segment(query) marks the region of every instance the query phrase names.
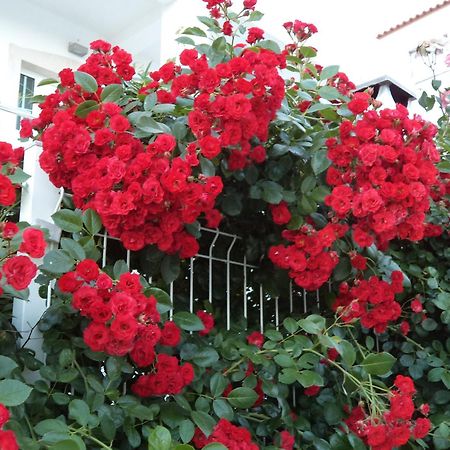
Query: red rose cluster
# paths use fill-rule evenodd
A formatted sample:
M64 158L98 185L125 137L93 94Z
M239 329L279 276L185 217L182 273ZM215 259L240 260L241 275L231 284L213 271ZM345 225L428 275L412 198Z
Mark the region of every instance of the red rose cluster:
M269 250L269 258L278 267L289 270L289 276L294 280L296 284L308 290L316 290L326 282L330 277L332 272L339 260L337 253L329 249L335 241L335 240L343 236L347 230L346 226L329 223L322 229L318 231L311 225L304 225L298 230L283 230L282 237L293 244L288 246L282 245L272 246Z
M3 426L8 422L10 418L10 414L8 410L4 405L0 403L0 450L20 450L14 432L10 430L2 430Z
M1 168L0 179L0 207L11 206L16 202L16 190L19 186L13 184L8 175L14 174L16 168L23 157L24 148L20 147L15 149L9 144L5 142L0 142L0 164Z
M403 292L403 274L399 271L394 271L391 275L391 283L386 282L375 276L370 277L368 280L355 280L354 286L350 287L347 282L341 283L339 290L339 294L335 300L332 308L337 311L345 322L350 322L356 319L361 319L361 324L367 328L373 328L376 332L381 333L385 331L389 322L397 320L401 314L401 308L395 299L395 294Z
M8 284L13 288L17 290L22 290L28 287L37 272L37 266L29 258L40 258L45 254L46 244L42 230L31 228L27 228L22 232L21 241L18 247L10 241L20 232L18 226L12 222L0 222L0 247L5 248L5 254L1 261L0 272L0 296L3 292L2 285ZM10 144L4 142L0 142L0 163L1 167L0 180L0 213L4 207L13 206L16 201L16 190L21 187L12 183L8 175L13 175L20 161L23 157L23 148L18 148L14 149ZM27 255L15 255L16 249Z
M381 417L375 418L367 416L362 406L357 406L351 411L349 416L345 421L349 429L363 440L373 450L391 450L406 444L411 437L415 439L422 439L427 435L431 427L430 419L422 417L414 419L415 407L413 401L413 396L415 392L414 384L411 378L399 375L395 379L394 386L390 398L390 409ZM427 405L424 405L416 411L424 415L427 409Z
M198 244L195 238L185 230L185 225L194 222L203 213L213 221L207 225L215 226L220 218L213 208L216 198L222 189L222 181L220 177L193 176L193 167L198 165L195 143L188 147L186 159L176 155L177 143L172 134L161 134L147 145L133 135L130 122L118 104L99 101L105 87L111 84L129 80L134 72L131 68L131 54L102 41L96 41L90 45L95 51L79 69L94 76L100 88L90 95L75 83L74 75L68 68L60 73L61 83L65 89L48 96L40 106L42 111L38 119L31 121L31 127L42 132L43 151L40 157L41 166L56 186L62 186L71 190L76 207L83 209L91 208L98 212L106 229L112 236L120 238L126 249L138 250L147 245L156 244L160 250L170 254L179 253L183 259L197 254ZM85 101L93 102L86 117L77 114L77 107Z
M151 374L140 376L132 387L133 392L142 396L177 394L194 379L193 367L188 363L181 365L176 357L157 352L156 346L174 347L180 343L181 331L175 323L168 321L161 326L155 296L145 297L139 274L129 272L122 274L116 283L107 274L100 271L95 261L87 259L79 263L74 271L65 274L57 281L61 291L72 294L72 306L91 321L83 332L84 341L91 350L106 353L113 356L129 356L138 368L151 368Z
M200 319L203 323L204 329L199 332L200 337L201 336L205 336L209 334L213 329L215 325L215 323L213 315L204 310L198 310L196 314Z
M326 181L333 188L332 193L324 201L333 211L337 218L351 220L353 227L353 238L359 246L366 247L375 242L381 248L385 248L391 239L397 238L418 241L424 237L426 212L430 208L429 198L433 188L438 184L438 171L434 164L439 160L439 154L432 140L438 128L419 117L409 118L407 109L399 104L395 110L367 111L370 97L366 94L360 93L354 95L348 106L354 114L364 113L355 123L346 120L340 126L340 138L327 140L328 156L333 163L327 172Z
M262 163L266 158L265 148L260 144L252 145L255 136L261 144L268 139L269 124L274 118L284 96L284 82L277 69L286 66L285 57L263 48L257 51L245 50L239 56L218 64L211 68L205 55L200 56L194 48L182 52L180 56L180 64L190 69L188 72L170 61L151 75L154 81L150 86L157 90L158 100L163 103L175 103L177 97L190 97L195 94L193 109L188 115L188 124L197 141L189 146L188 151L195 152L196 146L200 149L200 154L207 159L213 159L218 156L226 156L228 169L233 171L245 168L250 163ZM160 84L166 85L164 90Z
M200 429L197 428L192 442L197 449L202 449L207 445L213 443L220 443L230 450L259 450L259 446L252 442L251 434L246 428L240 427L234 425L226 419L220 419L213 430L209 437L205 436Z

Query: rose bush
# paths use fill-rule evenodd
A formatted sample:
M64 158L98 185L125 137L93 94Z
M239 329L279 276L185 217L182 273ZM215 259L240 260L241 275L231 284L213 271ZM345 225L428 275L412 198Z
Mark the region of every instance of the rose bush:
M21 137L42 141L41 165L54 184L67 190L63 208L52 216L64 233L59 249L46 252L37 280L43 298L51 291L51 305L38 324L44 338L45 362L39 361L13 338L1 339L0 402L11 408L11 418L4 426L15 433L21 449L152 449L338 449L449 448L448 393L449 382L448 343L441 340L448 327L448 166L440 147L446 133L400 106L386 110L366 92L354 93L355 86L337 66L322 67L311 62L317 51L305 42L318 29L313 25L296 20L283 25L292 41L282 49L253 24L263 16L255 9L256 1L245 0L240 13L233 12L229 1L207 0L209 16L199 18L205 28L188 27L177 40L189 47L157 70L135 74L130 53L99 39L91 44L92 53L78 70L62 69L55 92L42 100L38 118L22 121ZM193 313L188 310L188 261L208 242L205 227L240 235L247 262L255 265L248 280L249 292L242 292L242 277L232 276L226 287L221 273L213 277L212 298L207 281L209 265L196 260L196 301ZM17 289L28 284L37 269L26 256L9 256L16 250L41 258L45 248L40 230L28 229L12 239L17 230L11 225L3 226L9 261L2 266L7 282ZM264 333L259 332L250 307L247 320L236 318L228 331L223 324L231 306L237 311L243 296L263 287L262 314L277 300L280 323L264 322ZM131 249L130 267L117 256L107 255L101 229L117 240L116 253ZM295 299L301 295L311 313L299 314L290 301L290 285ZM6 204L15 201L6 175L1 197ZM11 333L9 304L3 304L2 321ZM178 292L173 303L165 290L177 279ZM307 305L313 290L322 302Z

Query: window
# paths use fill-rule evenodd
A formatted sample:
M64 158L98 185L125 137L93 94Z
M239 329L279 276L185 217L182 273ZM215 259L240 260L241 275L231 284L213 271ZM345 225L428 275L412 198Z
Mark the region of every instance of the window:
M32 112L33 106L31 99L34 95L35 83L35 78L21 73L20 76L19 92L18 97L18 107ZM20 128L20 122L22 119L22 117L17 115L16 128L18 131Z

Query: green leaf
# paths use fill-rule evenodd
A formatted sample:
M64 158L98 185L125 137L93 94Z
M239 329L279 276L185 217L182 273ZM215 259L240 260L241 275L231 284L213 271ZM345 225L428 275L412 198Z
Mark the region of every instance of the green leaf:
M100 106L99 103L93 100L87 100L78 105L78 106L75 111L75 115L78 117L82 118L86 118L89 113L93 111L98 110Z
M185 444L180 444L175 447L174 446L174 450L196 450L191 445Z
M75 260L71 257L61 250L51 250L44 256L43 263L40 267L43 270L53 273L57 274L64 273L71 271L75 264Z
M166 255L163 259L161 263L161 274L166 284L170 284L172 282L177 279L180 273L180 261L178 255Z
M214 51L219 54L221 54L225 52L227 44L226 41L226 39L222 36L214 40L211 46Z
M86 450L86 447L83 441L77 436L73 436L69 439L65 439L58 442L57 442L49 447L48 446L48 450Z
M278 204L282 201L283 197L283 187L277 183L273 181L265 180L260 185L263 191L261 198L268 203L274 204Z
M166 428L162 426L156 426L150 433L148 439L148 450L171 450L172 439L170 431Z
M249 408L254 405L259 395L252 389L244 387L239 387L232 390L229 394L227 398L228 402L233 406L239 408Z
M194 422L201 430L208 437L211 433L216 424L216 421L208 414L202 411L192 411L191 416Z
M341 96L340 95L339 91L335 88L331 86L324 86L320 88L319 87L318 94L319 96L327 100L333 100L337 99Z
M184 330L191 331L200 331L204 329L204 325L200 318L196 315L192 313L186 311L182 311L174 314L173 319L178 326Z
M69 404L69 417L73 419L82 426L87 426L90 415L89 407L85 401L78 399L73 399Z
M331 161L328 159L327 154L327 149L321 149L314 152L311 159L311 166L315 174L316 175L317 175L325 171L331 165Z
M87 73L79 71L75 71L74 74L75 82L83 88L83 90L89 93L93 93L97 91L98 87L97 81L94 77Z
M179 426L179 432L181 440L185 443L187 443L191 441L194 434L195 429L194 425L191 420L187 419L181 422Z
M211 347L205 347L197 352L192 359L195 364L200 367L210 367L219 360L219 355L215 349Z
M227 401L223 399L217 399L213 400L213 409L218 418L224 418L230 421L233 420L234 416L234 411L233 409Z
M113 268L113 274L115 279L119 279L122 274L129 272L129 268L127 263L123 260L117 260L114 265Z
M157 288L150 288L145 290L145 294L148 296L153 296L156 298L158 305L158 311L162 314L169 311L172 307L172 303L170 297L166 292L161 289Z
M356 352L352 344L345 340L343 340L336 345L336 348L341 356L343 360L347 365L351 366L355 363L356 357Z
M25 402L28 398L32 390L32 388L28 386L24 383L20 381L12 379L8 379L0 381L0 403L8 407L13 406L17 406Z
M220 396L223 392L229 383L228 379L225 376L218 372L216 372L211 376L210 383L210 388L211 394L215 397Z
M68 427L62 420L56 419L45 419L40 422L34 426L34 430L41 436L49 432L57 432L66 433L69 431Z
M248 19L248 22L253 21L257 21L261 20L261 19L264 15L264 14L258 11L252 11Z
M187 27L182 33L182 34L187 35L191 35L203 37L207 37L207 35L201 28L197 27Z
M70 232L72 233L76 233L82 230L82 226L83 224L81 214L78 212L67 209L62 209L51 216L55 224L64 231Z
M116 103L120 100L123 94L123 86L120 84L111 84L109 85L104 87L100 96L102 102L107 103L111 102Z
M92 235L96 235L100 231L102 227L102 223L100 218L96 211L95 211L91 209L87 209L83 214L82 218L82 222L83 222L88 232Z
M327 103L320 103L316 102L318 103L313 103L308 109L306 112L309 113L311 113L328 109L332 108L332 105Z
M162 123L156 121L148 115L151 113L139 113L141 114L134 125L139 129L149 134L171 133L170 128L166 125Z
M299 326L308 333L313 334L317 334L321 333L324 329L326 324L324 317L314 314L298 321Z
M175 40L180 43L186 45L190 45L194 46L195 44L194 40L193 39L186 36L180 36L175 39Z
M228 450L228 447L224 446L223 444L215 442L216 443L211 443L205 446L204 446L202 450Z
M0 356L0 378L5 378L9 377L13 370L18 367L17 363L15 361L8 357L1 355Z
M200 159L200 165L202 174L208 177L210 176L214 176L215 174L215 167L213 162L201 156L200 155L199 161Z
M287 354L276 354L274 358L275 363L280 366L284 368L293 367L295 364L293 359Z
M10 180L12 183L21 185L27 180L31 177L23 171L20 167L15 167L14 169L14 173L6 175Z
M293 368L286 368L282 370L282 372L278 375L278 379L280 383L286 384L290 384L294 383L297 379L299 372L297 369Z
M280 47L279 46L275 41L271 40L264 40L259 42L258 41L258 46L262 48L268 49L278 54L281 53Z
M288 332L292 334L296 332L299 326L296 320L291 317L286 317L288 318L284 319L283 324L284 327Z
M64 249L68 255L77 260L80 261L84 260L86 258L86 254L82 246L77 242L72 239L68 238L61 238L60 244L61 244L62 249Z
M299 372L297 376L297 380L302 386L306 388L314 385L317 386L323 386L324 382L322 377L321 376L321 375L316 372L309 370L304 370L300 372Z
M310 192L311 191L316 187L317 183L317 181L315 177L311 176L307 176L302 182L301 185L301 192L305 194Z
M396 360L396 358L390 354L386 352L381 352L383 353L370 354L362 361L361 365L368 374L381 376L389 372Z
M323 68L320 74L320 80L322 81L331 78L339 72L339 66L337 65L331 65L333 66L328 66Z
M44 78L46 79L42 79L37 85L38 87L53 84L58 84L59 82L58 80L51 78Z

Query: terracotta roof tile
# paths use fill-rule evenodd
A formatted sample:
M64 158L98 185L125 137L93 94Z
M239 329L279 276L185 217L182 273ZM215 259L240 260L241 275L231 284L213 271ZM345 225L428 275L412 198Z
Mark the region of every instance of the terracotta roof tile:
M381 39L410 24L438 10L450 5L450 0L444 0L433 6L400 23L377 35L377 39Z

